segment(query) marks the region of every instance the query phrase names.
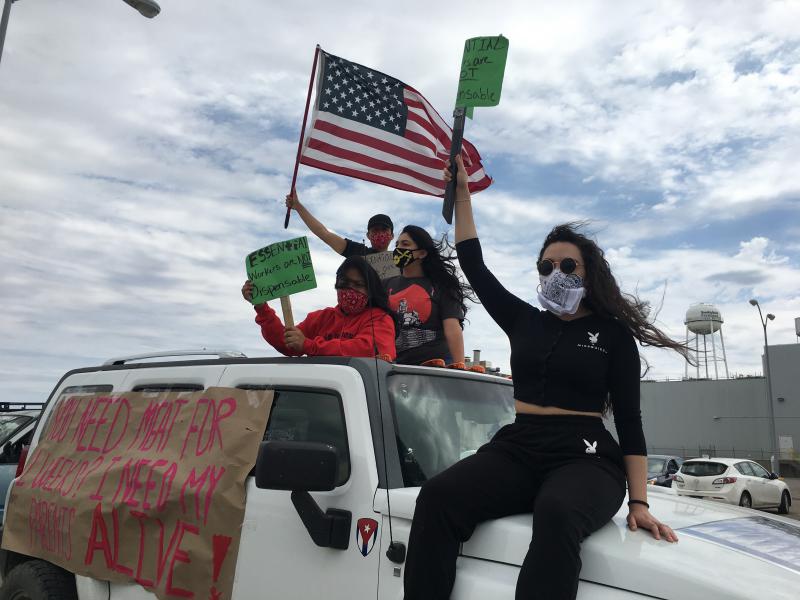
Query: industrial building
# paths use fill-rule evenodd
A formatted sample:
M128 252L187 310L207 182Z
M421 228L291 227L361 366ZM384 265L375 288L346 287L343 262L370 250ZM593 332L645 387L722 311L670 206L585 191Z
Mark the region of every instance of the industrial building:
M645 436L650 454L674 454L686 457L703 455L750 458L768 464L772 453L769 409L767 401L767 378L760 376L729 379L689 379L681 381L642 381L641 386L641 402ZM769 345L772 400L782 474L800 476L800 344Z

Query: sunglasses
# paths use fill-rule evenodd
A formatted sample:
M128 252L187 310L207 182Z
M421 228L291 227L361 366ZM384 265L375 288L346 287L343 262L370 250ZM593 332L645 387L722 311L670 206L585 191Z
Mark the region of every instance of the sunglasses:
M570 274L574 272L577 267L581 264L571 258L566 258L560 261L554 261L550 259L543 259L537 263L537 269L540 275L545 276L550 275L556 267L559 267L560 271L565 274Z
M336 280L335 287L337 289L344 289L367 290L367 285L365 281L353 280L345 277L341 277Z

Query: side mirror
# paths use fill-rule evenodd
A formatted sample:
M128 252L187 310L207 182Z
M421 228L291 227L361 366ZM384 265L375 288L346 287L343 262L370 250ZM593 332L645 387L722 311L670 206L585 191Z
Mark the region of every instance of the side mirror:
M329 444L306 442L278 441L266 441L261 443L255 468L256 486L261 489L290 490L292 503L314 543L318 546L346 550L349 545L352 514L345 510L328 508L324 513L309 492L333 490L336 486L338 469L336 448Z
M771 480L774 480L779 478L779 475L773 472L771 472L769 476L770 481Z
M299 491L328 491L335 489L338 470L336 449L332 445L312 442L266 441L261 443L255 468L256 487L264 489Z

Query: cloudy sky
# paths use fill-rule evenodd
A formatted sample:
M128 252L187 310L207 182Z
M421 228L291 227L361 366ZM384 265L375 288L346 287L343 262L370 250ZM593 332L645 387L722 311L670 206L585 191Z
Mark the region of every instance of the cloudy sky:
M794 322L800 311L800 2L518 2L489 9L486 2L435 3L301 2L161 0L162 14L149 21L119 0L21 0L13 6L0 72L0 372L6 401L43 400L62 373L116 356L179 348L235 348L249 355L273 355L252 320L252 309L240 296L246 253L272 242L307 233L297 217L284 232L282 199L289 187L315 43L332 53L388 73L418 88L445 117L452 111L464 38L502 33L511 40L502 101L498 108L478 109L465 134L476 145L496 183L473 199L489 266L512 291L535 303L534 257L546 232L556 223L582 218L606 252L622 286L661 307L657 322L671 334L683 339L685 310L695 302L712 302L722 310L730 373L760 373L762 330L748 299L756 296L776 318L769 328L771 343L795 343ZM437 198L407 194L302 167L297 190L309 208L333 230L359 240L373 212L388 212L398 225L421 224L437 237L448 231ZM479 305L469 312L464 345L507 369L508 342ZM312 239L312 254L320 288L293 298L296 316L334 303L333 274L340 258ZM684 363L669 352L645 349L653 378L681 377Z

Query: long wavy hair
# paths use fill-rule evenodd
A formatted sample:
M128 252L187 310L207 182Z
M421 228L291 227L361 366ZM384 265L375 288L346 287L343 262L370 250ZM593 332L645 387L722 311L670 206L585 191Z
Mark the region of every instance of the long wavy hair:
M381 309L394 318L396 317L389 306L388 295L382 283L378 274L372 266L361 256L352 256L345 259L336 272L336 278L337 282L349 269L355 269L359 271L363 277L367 286L369 306Z
M573 244L579 248L587 274L584 283L586 294L583 301L586 308L602 317L614 319L624 324L640 344L675 350L692 364L693 360L689 347L684 343L672 339L653 324L648 318L650 310L649 303L641 300L635 295L622 292L612 273L603 251L594 240L577 231L586 224L578 221L555 226L546 237L539 253L537 262L541 260L544 252L549 245L558 242L565 242Z
M477 302L472 288L459 277L454 261L455 254L452 247L445 238L440 242L435 241L425 229L414 225L406 225L401 232L409 235L419 249L427 250L427 256L421 260L424 274L432 283L434 288L460 305L463 316L467 311L466 300Z

